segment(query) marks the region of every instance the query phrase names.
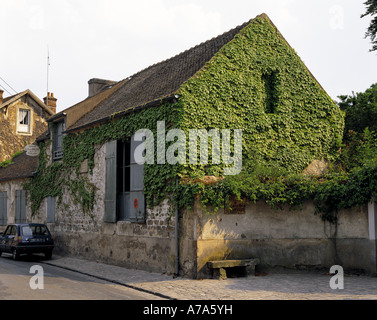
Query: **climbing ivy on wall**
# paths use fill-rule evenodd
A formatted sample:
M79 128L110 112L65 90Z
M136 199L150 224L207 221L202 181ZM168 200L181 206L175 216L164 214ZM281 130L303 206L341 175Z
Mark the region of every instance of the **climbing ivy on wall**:
M172 104L165 104L160 106L129 114L125 117L115 119L108 123L84 131L79 133L66 135L63 140L63 147L64 153L62 161L49 163L45 152L51 142L43 143L41 147L39 170L36 176L25 185L25 189L30 191L30 197L32 204L32 213L36 214L43 199L50 196L59 198L58 204L62 202L64 190L68 190L73 201L81 206L84 213L90 213L94 208L96 187L84 176L79 173L80 165L84 160L88 160L89 173L93 174L95 152L107 141L125 139L131 136L139 129L149 129L156 134L158 121L166 121L166 130L170 130L177 121L177 107ZM148 204L152 206L166 198L168 194L172 194L176 188L177 166L161 165L146 165L144 170L145 192Z
M305 177L299 173L315 159L336 160L343 136L344 115L318 84L294 52L267 19L258 19L247 27L226 46L194 77L187 81L179 90L179 99L177 103L169 103L130 113L105 124L74 134L69 134L63 139L64 155L62 161L49 164L45 153L48 143L42 146L39 172L26 186L30 192L33 213L36 213L43 199L49 196L58 196L61 203L64 190L69 191L73 200L81 205L83 212L90 213L94 208L96 188L79 172L80 164L87 159L90 175L94 168L94 156L99 147L111 140L126 139L142 128L150 129L156 135L157 121L165 121L167 131L173 128L183 129L187 134L190 129L243 129L243 170L239 176L229 176L212 186L208 186L195 179L205 176L223 176L224 165L174 165L147 164L144 169L144 191L149 208L172 196L181 209L192 206L195 196L199 195L204 206L213 210L226 206L231 198L246 199L253 201L263 200L276 208L283 205L300 206L305 200L314 199L317 210L327 220L334 221L338 209L367 202L371 199L372 191L376 186L376 167L372 165L352 174L334 173L321 177Z
M204 69L180 88L180 102L184 110L182 125L186 130L193 128L222 128L243 130L243 147L244 163L275 163L293 172L301 172L315 159L335 160L341 145L344 125L344 114L315 80L295 52L281 36L268 19L259 18L245 28L212 59Z

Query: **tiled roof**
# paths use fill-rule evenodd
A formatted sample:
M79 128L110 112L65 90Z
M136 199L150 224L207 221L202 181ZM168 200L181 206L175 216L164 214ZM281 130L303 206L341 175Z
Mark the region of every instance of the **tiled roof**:
M38 161L39 157L31 157L26 155L26 151L20 155L12 159L12 164L6 167L0 167L0 182L5 181L18 179L32 177L33 172L37 171L38 167Z
M124 111L128 109L143 106L173 95L181 86L185 82L193 76L225 45L230 41L245 27L249 24L250 21L223 34L205 42L169 59L151 66L137 73L123 82L119 89L107 99L101 103L89 113L85 115L70 127L70 131L84 127L98 121L108 119L112 114Z

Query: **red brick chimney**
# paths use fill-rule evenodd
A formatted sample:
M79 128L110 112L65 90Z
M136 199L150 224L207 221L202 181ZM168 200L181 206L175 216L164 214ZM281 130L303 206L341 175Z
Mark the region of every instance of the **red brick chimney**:
M3 95L4 91L2 90L0 90L0 104L2 104L3 100Z
M45 104L52 110L54 114L56 114L57 100L54 96L54 94L49 92L48 91L47 97L43 98Z

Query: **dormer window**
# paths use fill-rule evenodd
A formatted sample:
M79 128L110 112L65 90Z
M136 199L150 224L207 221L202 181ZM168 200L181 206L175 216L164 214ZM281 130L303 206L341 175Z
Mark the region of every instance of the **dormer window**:
M63 155L63 133L65 130L65 126L64 121L61 121L53 123L53 128L52 132L53 136L53 161L62 159Z
M31 111L26 109L19 109L18 120L18 124L17 131L20 133L25 133L29 134L30 133Z

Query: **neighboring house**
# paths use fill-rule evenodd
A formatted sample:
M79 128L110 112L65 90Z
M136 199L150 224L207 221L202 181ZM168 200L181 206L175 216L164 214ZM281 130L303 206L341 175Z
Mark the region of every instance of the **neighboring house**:
M26 222L27 217L31 217L30 205L27 206L27 193L24 189L24 186L38 169L38 156L29 156L24 150L25 146L35 143L36 139L47 130L47 119L56 113L56 98L49 92L43 103L31 90L26 90L15 95L3 98L3 91L0 91L0 231L9 223L17 223Z
M49 107L38 98L31 90L26 90L15 95L3 98L3 91L0 91L0 162L8 160L17 152L22 151L25 146L34 142L47 128L47 124L46 120L51 116L56 113L56 99L53 95L49 96Z
M315 216L312 204L306 204L301 212L287 210L277 213L263 204L245 204L235 212L220 212L209 215L204 214L199 201L190 191L190 182L198 177L213 176L221 179L226 163L203 165L188 164L174 165L166 163L165 144L172 145L176 136L164 135L171 129L177 129L176 134L185 134L191 129L243 129L243 160L245 165L266 161L278 164L294 172L301 172L315 160L331 159L337 151L343 131L343 114L310 73L267 16L264 14L240 26L169 59L151 66L120 82L91 79L88 99L48 119L52 129L39 140L42 151L38 171L31 181L30 202L32 219L46 223L46 206L53 206L55 221L51 224L58 251L127 267L159 272L175 273L196 278L209 276L206 261L214 259L258 257L264 267L330 267L340 256L347 267L376 271L376 259L369 255L377 246L368 236L368 214L373 216L373 208L359 208L339 214L344 224L337 229ZM154 134L155 163L138 164L133 155L140 144L133 138L138 129L147 129ZM178 148L170 149L171 155L186 151ZM186 206L188 198L193 204L191 209Z

